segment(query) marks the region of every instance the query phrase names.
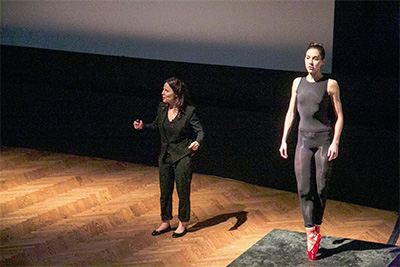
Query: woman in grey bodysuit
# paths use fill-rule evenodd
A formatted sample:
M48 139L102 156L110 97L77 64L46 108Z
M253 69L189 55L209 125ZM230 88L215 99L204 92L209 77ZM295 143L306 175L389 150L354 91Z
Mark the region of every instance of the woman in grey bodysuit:
M296 113L296 106L300 116L298 136L295 157L295 171L300 204L307 236L307 251L310 259L315 261L321 238L320 230L327 194L327 185L330 178L331 161L338 157L338 147L343 125L343 114L338 83L334 80L325 77L321 72L321 67L325 62L325 51L321 43L310 43L306 51L305 66L308 73L307 77L298 77L293 82L290 103L285 119L283 135L280 149L280 153L283 158L288 158L287 149L287 138ZM332 122L329 119L329 109L332 104L336 115L336 121ZM315 177L312 176L312 168L315 168Z

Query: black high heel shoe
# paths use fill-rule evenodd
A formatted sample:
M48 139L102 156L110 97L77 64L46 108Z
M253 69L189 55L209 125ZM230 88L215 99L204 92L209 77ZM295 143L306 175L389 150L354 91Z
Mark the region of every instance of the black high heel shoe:
M185 229L182 233L178 233L174 232L173 231L172 238L176 238L183 237L188 231L188 230L186 227Z
M159 231L155 230L151 233L153 237L154 236L155 236L163 234L168 232L172 230L170 224L166 229Z

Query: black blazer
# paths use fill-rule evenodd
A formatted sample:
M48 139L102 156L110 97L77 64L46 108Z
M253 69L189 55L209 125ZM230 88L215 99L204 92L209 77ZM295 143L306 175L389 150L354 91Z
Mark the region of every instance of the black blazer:
M204 136L203 128L195 112L195 107L191 106L187 106L184 112L180 115L176 116L172 133L173 134L167 135L164 128L164 123L167 119L168 105L162 102L158 105L157 116L153 122L149 124L144 124L144 129L151 129L159 131L161 138L161 149L159 157L160 164L168 149L168 151L174 164L182 158L194 152L188 148L193 141L197 141L200 145L202 143Z

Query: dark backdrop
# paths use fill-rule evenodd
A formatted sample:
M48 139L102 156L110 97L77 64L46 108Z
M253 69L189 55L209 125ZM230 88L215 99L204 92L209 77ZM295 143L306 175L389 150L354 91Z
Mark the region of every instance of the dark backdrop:
M293 160L296 132L294 127L289 141L290 151L290 160L283 160L278 153L284 118L289 100L291 83L294 78L305 73L161 61L97 55L8 46L1 46L2 71L1 90L1 142L3 146L18 146L121 160L156 166L159 147L159 138L156 133L135 132L131 123L137 118L149 122L154 118L163 83L169 76L177 76L186 81L206 132L205 142L198 154L195 163L195 172L227 177L274 188L296 192L296 186L293 169ZM398 146L398 2L361 2L336 2L335 9L334 51L332 76L340 83L345 117L345 125L340 146L340 157L336 160L328 198L390 210L398 210L399 191Z

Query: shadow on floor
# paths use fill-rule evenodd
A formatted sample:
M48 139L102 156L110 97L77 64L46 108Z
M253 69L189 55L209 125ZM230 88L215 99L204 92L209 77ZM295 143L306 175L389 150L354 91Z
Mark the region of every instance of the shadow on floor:
M195 232L202 229L213 226L217 225L226 221L231 218L236 218L237 220L236 224L232 227L229 230L229 231L238 229L241 225L247 221L247 216L248 212L244 211L230 213L218 215L209 219L197 223L188 229L189 232Z

